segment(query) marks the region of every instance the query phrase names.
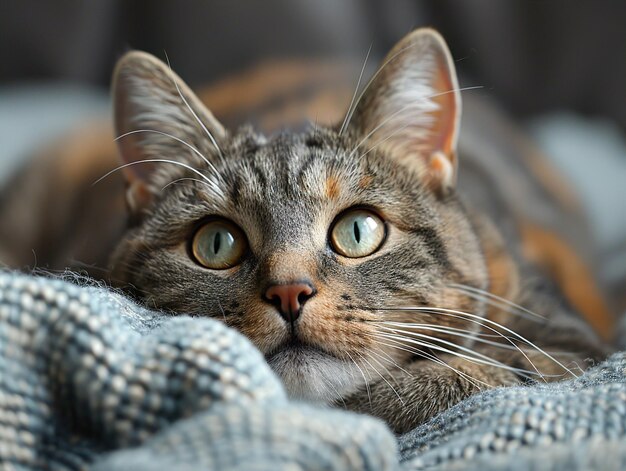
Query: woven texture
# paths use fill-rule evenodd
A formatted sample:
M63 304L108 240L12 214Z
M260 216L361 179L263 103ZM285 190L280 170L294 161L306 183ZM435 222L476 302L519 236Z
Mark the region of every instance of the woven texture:
M504 469L523 470L538 469L555 470L626 469L626 353L619 353L575 380L529 387L501 388L473 396L401 438L401 451L406 466L412 469Z
M99 460L98 469L200 469L330 469L389 469L397 462L395 440L385 426L377 420L334 411L318 410L287 403L284 391L258 351L244 338L215 320L184 317L165 317L141 308L111 291L90 287L79 287L66 282L0 272L0 470L11 465L25 469L79 469ZM109 452L142 444L142 447L119 453Z
M112 290L0 271L0 469L156 469L277 470L510 469L626 469L626 357L619 353L578 379L551 385L498 389L474 396L399 439L399 444L384 424L373 418L288 401L279 382L256 349L246 339L214 320L171 316L145 310Z

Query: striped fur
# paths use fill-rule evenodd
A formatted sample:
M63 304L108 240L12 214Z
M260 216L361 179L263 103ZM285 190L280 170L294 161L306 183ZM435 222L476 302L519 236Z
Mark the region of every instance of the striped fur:
M460 97L448 53L435 33L418 30L395 48L352 113L344 133L339 126L312 124L302 132L262 133L247 125L230 134L166 65L146 54L132 53L121 60L115 77L117 135L145 129L118 140L127 164L143 159L171 161L132 165L123 170L129 183L131 210L129 225L112 256L108 278L148 304L177 313L216 317L245 334L261 350L293 396L379 415L400 433L483 387L525 382L523 371L536 368L546 375L568 375L573 361L584 368L586 360L600 358L605 350L576 312L525 255L537 239L520 228L521 214L513 198L500 197L491 181L494 166L462 132L459 150ZM241 227L249 240L250 252L239 266L219 271L202 268L189 257L189 243L199 223L215 215L228 218ZM362 259L343 259L328 245L328 231L337 215L349 207L371 207L387 222L388 238L379 251ZM295 334L262 295L269 282L312 279L318 293L305 305ZM493 335L488 322L496 322L544 349L563 353L556 359L527 344L524 352L479 343L477 335ZM538 323L487 299L458 288L461 284L498 296L547 318ZM459 355L467 349L493 361L483 365ZM416 334L429 336L431 345L415 347ZM402 309L427 306L441 310L423 311ZM398 112L411 99L419 105ZM469 313L477 317L455 316L452 312ZM462 330L471 338L454 335ZM458 166L459 186L454 186ZM415 323L427 326L415 331ZM119 172L110 177L119 182Z

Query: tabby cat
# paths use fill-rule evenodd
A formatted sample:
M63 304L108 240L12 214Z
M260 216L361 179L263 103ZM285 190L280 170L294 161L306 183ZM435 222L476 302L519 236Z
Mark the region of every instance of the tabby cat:
M475 202L499 203L491 187L470 188L464 193L457 186L457 145L461 113L461 96L451 56L441 36L427 28L409 34L392 50L362 92L356 94L343 122L331 127L313 124L303 132L281 132L267 137L247 126L230 134L168 66L147 53L130 52L117 63L113 86L115 126L126 179L130 224L111 259L111 277L149 305L170 311L217 318L247 336L261 351L293 397L380 416L400 434L481 389L530 381L551 381L573 375L605 354L602 343L545 278L520 256L519 237L504 227L505 238Z

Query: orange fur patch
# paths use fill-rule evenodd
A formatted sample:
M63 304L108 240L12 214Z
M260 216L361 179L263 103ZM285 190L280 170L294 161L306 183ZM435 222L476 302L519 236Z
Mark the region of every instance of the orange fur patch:
M613 331L614 319L589 269L568 244L553 233L530 223L524 223L521 228L524 252L527 258L534 261L547 270L558 284L570 302L581 312L592 327L605 339L609 339Z
M511 300L517 296L519 289L519 275L516 264L507 251L499 234L490 227L488 228L483 228L482 248L484 253L489 280L489 292L498 297ZM500 323L505 323L508 313L496 306L488 306L488 316L490 319Z
M336 199L339 195L340 191L340 187L339 182L337 178L333 176L327 178L326 183L326 194L328 198L332 199Z
M368 188L371 184L373 180L373 177L370 175L366 175L362 177L359 182L359 188L364 189Z

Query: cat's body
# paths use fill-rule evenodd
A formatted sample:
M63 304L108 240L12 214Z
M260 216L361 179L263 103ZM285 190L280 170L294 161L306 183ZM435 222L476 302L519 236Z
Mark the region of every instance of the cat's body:
M214 317L241 331L264 353L292 396L377 415L398 432L405 431L480 389L535 379L555 380L574 373L605 353L601 343L551 283L525 258L524 242L532 225L511 216L518 203L502 194L508 182L494 179L490 167L498 164L468 138L467 160L460 148L460 185L456 185L460 98L452 64L442 40L428 29L409 34L393 51L341 125L329 127L314 124L307 131L264 135L245 127L230 135L167 67L147 54L131 53L121 60L115 75L116 126L128 181L131 224L112 255L110 278L152 306L177 312Z

